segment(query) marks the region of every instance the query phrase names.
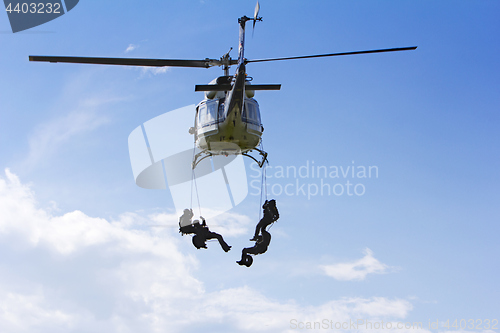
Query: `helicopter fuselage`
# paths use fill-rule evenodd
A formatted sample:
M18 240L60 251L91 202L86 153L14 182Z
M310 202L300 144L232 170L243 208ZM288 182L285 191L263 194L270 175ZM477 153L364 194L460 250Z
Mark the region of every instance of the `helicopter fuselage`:
M202 151L196 157L192 166L196 166L197 158L202 156L221 155L246 154L254 149L258 150L263 157L261 162L257 161L261 166L267 154L256 147L260 144L263 130L261 122L259 106L256 100L252 98L254 95L254 91L247 79L244 51L245 25L250 18L245 16L240 19L238 61L235 76L228 76L226 71L226 76L219 77L206 86L197 86L196 91L206 91L206 98L197 105L194 130L196 147ZM274 90L279 89L280 85L261 85L254 88L261 90Z
M221 77L211 82L215 86L217 82L233 81L232 89L228 91L207 91L206 98L197 105L195 123L195 141L198 148L211 154L237 154L246 152L255 148L260 144L263 129L260 116L259 106L256 100L252 98L254 93L246 79L245 65L241 64L238 68L237 74L233 77Z

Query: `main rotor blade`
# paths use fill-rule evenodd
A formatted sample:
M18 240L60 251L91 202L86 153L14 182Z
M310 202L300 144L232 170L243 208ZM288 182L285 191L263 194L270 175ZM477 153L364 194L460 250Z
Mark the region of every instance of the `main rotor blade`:
M176 67L193 67L208 68L214 66L218 66L222 65L221 60L211 59L198 60L158 59L130 58L107 58L85 57L52 56L29 56L29 61L35 61L57 63L59 62L64 63L98 64L107 65L117 65L140 66L163 67L167 66Z
M414 50L418 47L416 46L412 47L395 48L385 49L374 50L358 51L338 53L324 54L316 55L300 56L294 57L274 58L264 59L250 60L246 60L246 63L258 62L273 61L284 60L301 59L310 58L327 57L334 56L351 55L360 54L377 53L388 52L401 51Z

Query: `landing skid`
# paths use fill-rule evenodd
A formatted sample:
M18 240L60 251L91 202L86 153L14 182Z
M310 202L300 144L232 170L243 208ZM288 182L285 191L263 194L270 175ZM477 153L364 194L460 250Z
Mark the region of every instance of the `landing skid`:
M262 158L260 162L254 157L250 155L246 152L242 153L242 155L246 156L254 160L259 166L261 168L267 160L267 152L264 151L257 148L254 148L252 149L258 151L260 155ZM248 151L251 152L252 150Z
M203 150L195 155L192 162L192 169L195 169L198 164L203 160L208 157L213 156L213 154L209 153L208 150ZM205 156L202 156L203 155Z
M257 148L253 148L253 149L247 152L241 153L240 154L248 157L255 161L261 168L267 160L267 152L264 151ZM214 154L207 150L203 150L196 154L193 159L192 165L192 169L195 169L198 164L203 160L208 157L210 157L216 155L234 155L231 153L226 153L222 151L218 154ZM248 154L248 152L252 152L250 151L254 150L258 151L260 156L261 156L261 161L257 160L254 156Z

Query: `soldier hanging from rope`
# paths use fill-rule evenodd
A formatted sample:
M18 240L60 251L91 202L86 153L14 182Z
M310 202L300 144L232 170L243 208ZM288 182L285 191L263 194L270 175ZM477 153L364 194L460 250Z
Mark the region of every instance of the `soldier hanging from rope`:
M193 245L198 249L203 248L207 249L206 241L210 239L217 239L222 248L226 253L232 248L224 240L220 234L210 231L208 227L204 218L200 216L202 223L200 224L198 220L191 221L194 215L191 209L185 209L183 214L180 218L179 223L179 231L182 235L189 234L195 234L192 239Z
M279 217L279 213L277 209L275 199L268 201L266 200L262 207L263 209L264 215L257 225L254 236L250 241L256 241L254 246L250 248L244 248L242 251L242 256L241 260L236 262L240 265L244 265L250 267L253 262L253 258L249 254L257 255L258 254L262 254L266 252L270 243L271 239L271 234L265 229L270 225L276 221L277 221Z

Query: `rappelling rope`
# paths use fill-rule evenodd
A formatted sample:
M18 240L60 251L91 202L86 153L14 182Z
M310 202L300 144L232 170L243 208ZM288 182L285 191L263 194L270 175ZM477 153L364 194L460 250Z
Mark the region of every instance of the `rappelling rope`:
M265 195L265 200L267 200L267 187L266 162L267 164L270 163L266 160L263 165L262 168L261 188L260 195L259 215L259 221L262 217L262 212L261 208L263 204L263 192ZM262 141L260 146L261 150L263 150L263 146Z
M193 203L193 184L195 189L198 203L199 215L202 216L198 190L197 187L195 172L195 168L192 168L191 190L191 195L190 208L192 211ZM193 153L193 158L192 156L193 163L195 158L196 146L194 142Z
M265 166L263 165L262 175L261 184L261 194L260 198L259 214L259 221L261 220L262 216L262 211L264 211L260 209L261 208L263 204L262 202L263 192L265 193L265 198L267 202L268 195L267 194L267 172ZM273 221L269 226L269 230L270 230L276 221ZM267 160L266 163L268 163Z
M202 216L200 200L199 199L199 194L198 190L197 185L195 174L195 170L193 168L193 175L194 183L198 205L199 213L200 217Z

